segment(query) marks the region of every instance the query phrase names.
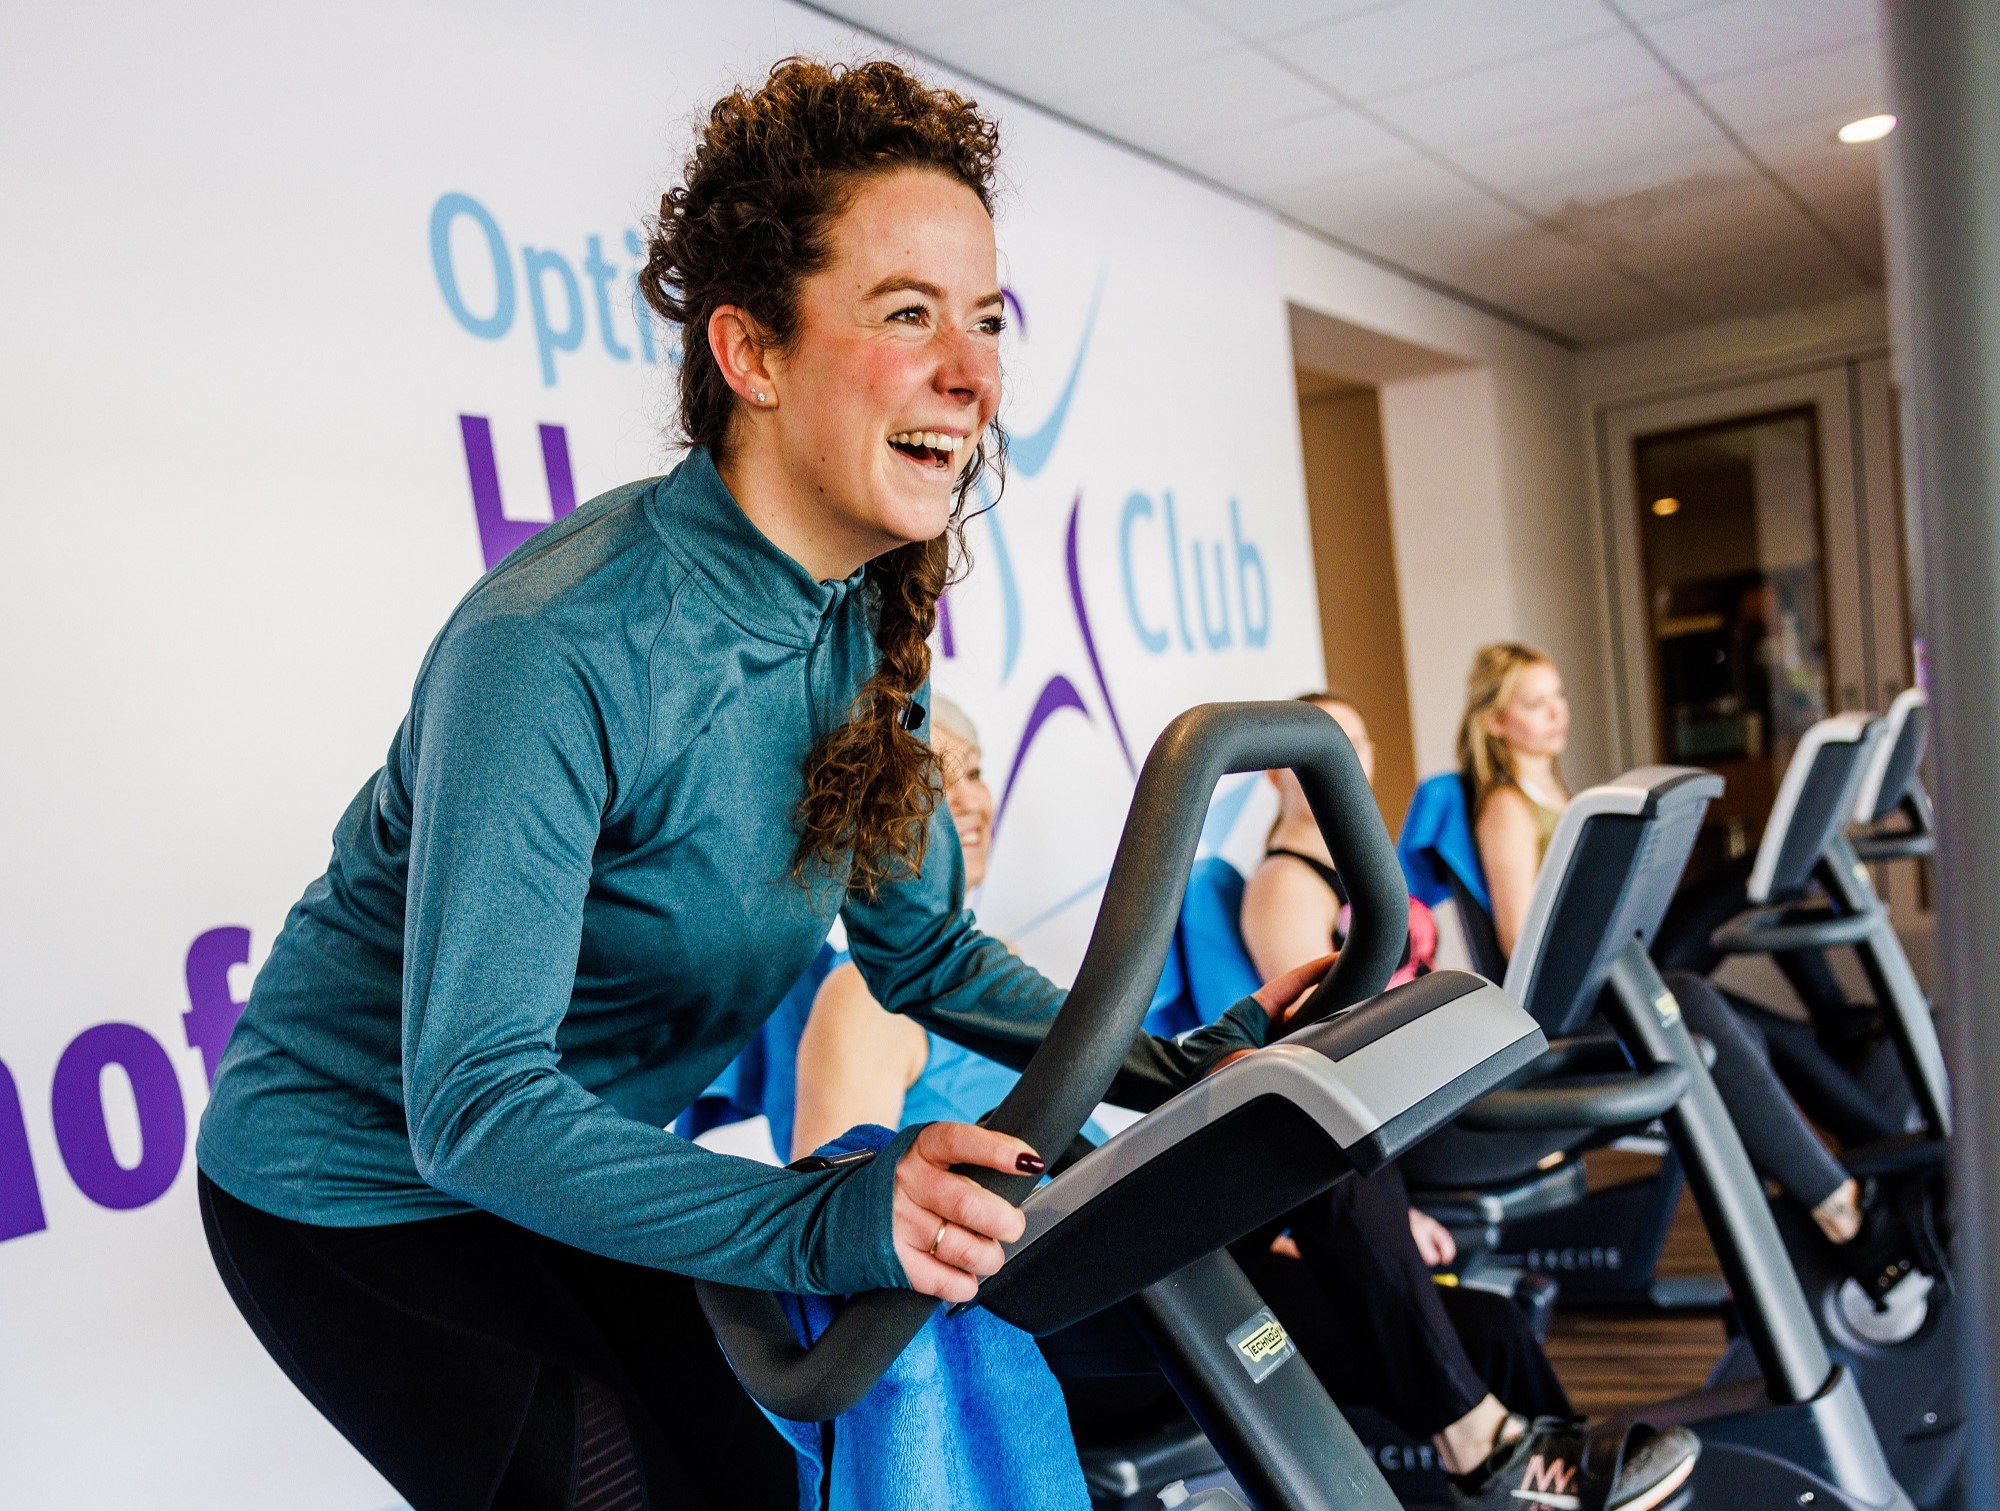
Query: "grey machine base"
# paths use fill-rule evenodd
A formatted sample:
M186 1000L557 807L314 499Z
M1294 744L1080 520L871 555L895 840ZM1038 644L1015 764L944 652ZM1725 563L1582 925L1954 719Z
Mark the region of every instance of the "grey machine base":
M1776 1405L1765 1395L1761 1379L1712 1387L1644 1411L1643 1419L1653 1424L1678 1423L1698 1432L1704 1447L1691 1482L1695 1511L1761 1507L1808 1508L1812 1511L1916 1511L1911 1499L1892 1481L1883 1478L1866 1463L1850 1463L1851 1445L1873 1434L1853 1375L1842 1367L1814 1400ZM1840 1488L1840 1483L1879 1486L1877 1499L1863 1499L1859 1491Z

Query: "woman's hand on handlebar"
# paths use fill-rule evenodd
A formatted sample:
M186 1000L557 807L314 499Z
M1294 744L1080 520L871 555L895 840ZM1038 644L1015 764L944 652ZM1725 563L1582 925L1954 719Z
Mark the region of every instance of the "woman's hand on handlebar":
M952 1169L961 1164L1011 1173L1041 1174L1044 1162L1020 1139L967 1123L940 1122L926 1126L897 1165L892 1219L895 1251L914 1290L955 1304L975 1298L979 1280L998 1272L1004 1256L1001 1244L1020 1238L1026 1221L1017 1207Z
M1254 994L1254 998L1264 1010L1273 1027L1280 1026L1288 1021L1335 963L1337 956L1330 952L1271 979Z
M1274 977L1254 994L1254 999L1264 1010L1274 1030L1289 1021L1337 959L1335 954L1327 954ZM1223 1057L1204 1073L1210 1074L1254 1051L1243 1049Z

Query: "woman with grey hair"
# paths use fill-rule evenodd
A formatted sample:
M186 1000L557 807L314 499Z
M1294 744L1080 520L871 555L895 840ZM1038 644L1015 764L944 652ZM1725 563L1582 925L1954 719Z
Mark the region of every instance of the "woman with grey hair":
M788 1158L802 1157L852 1127L870 1122L895 1129L934 1120L977 1116L997 1104L1018 1078L1018 1073L927 1030L912 1019L888 1012L876 1001L853 961L842 958L819 988L799 1047L794 1115ZM943 768L944 794L963 857L965 889L975 890L985 879L995 799L982 774L979 736L971 719L956 703L934 695L930 710L933 743Z

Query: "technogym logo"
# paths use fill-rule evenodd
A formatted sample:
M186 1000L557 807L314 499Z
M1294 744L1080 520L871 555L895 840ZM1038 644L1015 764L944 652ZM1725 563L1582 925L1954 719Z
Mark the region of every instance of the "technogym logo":
M1253 1383L1260 1383L1292 1356L1295 1349L1285 1329L1268 1308L1262 1308L1227 1335L1227 1341L1234 1349Z

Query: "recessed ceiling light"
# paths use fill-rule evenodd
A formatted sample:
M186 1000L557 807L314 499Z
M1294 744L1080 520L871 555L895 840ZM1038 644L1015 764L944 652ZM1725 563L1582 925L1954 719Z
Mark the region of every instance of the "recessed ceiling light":
M1877 114L1853 121L1841 127L1836 135L1842 143L1855 144L1877 141L1887 136L1896 127L1897 119L1893 114Z
M1652 501L1651 510L1654 515L1661 517L1671 516L1679 511L1682 503L1675 497L1663 497Z

